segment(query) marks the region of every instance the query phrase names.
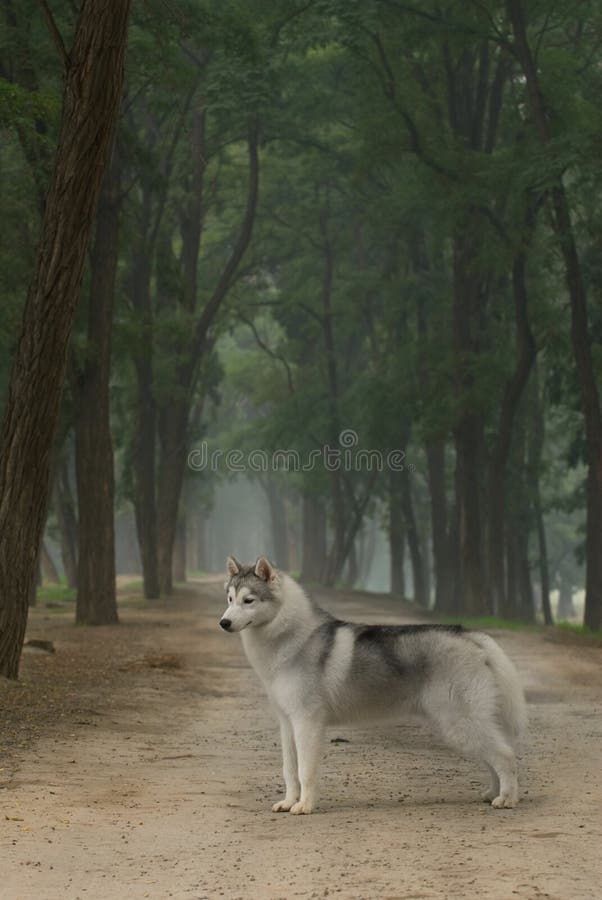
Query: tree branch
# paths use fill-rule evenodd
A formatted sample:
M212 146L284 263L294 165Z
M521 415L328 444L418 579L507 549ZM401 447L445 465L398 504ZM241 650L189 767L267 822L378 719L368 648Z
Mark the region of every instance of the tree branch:
M294 395L295 391L291 368L285 357L272 350L261 338L253 321L247 318L239 312L238 316L242 322L246 324L252 331L257 345L269 356L283 365L286 371L287 380L290 393Z
M40 6L45 17L49 32L58 51L64 73L68 68L70 59L61 35L49 6L45 0L37 0L39 6Z
M258 195L259 169L258 147L259 141L259 126L257 120L254 116L249 124L248 144L249 166L249 174L246 207L238 238L230 256L226 263L212 295L203 310L197 322L191 345L191 358L193 367L200 356L209 329L220 306L230 287L238 266L250 242L256 212Z

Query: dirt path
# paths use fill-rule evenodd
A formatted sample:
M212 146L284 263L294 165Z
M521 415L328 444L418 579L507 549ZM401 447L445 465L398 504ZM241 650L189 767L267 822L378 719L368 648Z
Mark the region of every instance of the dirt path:
M111 690L88 684L84 701L73 684L73 710L22 753L17 771L0 773L0 897L4 900L179 898L267 898L425 898L548 898L572 900L602 896L601 736L602 649L557 645L536 634L498 635L524 677L530 703L531 733L522 768L522 802L515 811L495 811L477 800L482 775L438 746L416 725L371 729L339 729L329 737L345 737L350 743L328 743L318 813L308 817L271 814L269 805L281 793L280 756L277 732L237 638L220 633L216 621L222 607L222 585L206 583L198 602L169 616L163 611L123 614L133 628L96 630L94 640L105 644L108 657L130 636L129 658ZM340 614L369 621L398 621L391 602L372 603L369 616L360 610L361 597L328 602ZM88 637L71 628L80 646ZM56 658L67 652L58 640Z

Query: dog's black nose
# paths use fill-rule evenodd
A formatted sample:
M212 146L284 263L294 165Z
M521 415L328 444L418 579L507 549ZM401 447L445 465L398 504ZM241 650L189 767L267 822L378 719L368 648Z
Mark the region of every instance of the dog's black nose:
M229 630L231 626L231 620L224 618L219 623L221 627L225 630Z

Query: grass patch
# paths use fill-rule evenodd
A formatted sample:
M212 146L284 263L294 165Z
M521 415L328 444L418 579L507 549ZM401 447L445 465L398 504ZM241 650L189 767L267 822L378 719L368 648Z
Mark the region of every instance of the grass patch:
M597 630L593 630L583 624L579 624L566 621L560 621L556 623L555 627L560 630L572 634L590 637L594 637L598 639L602 639L602 629Z
M48 603L46 602L61 603L74 602L76 598L76 590L68 587L66 584L52 584L38 587L36 593L36 599L39 604Z
M119 593L140 592L143 590L143 580L137 580L135 581L131 581L119 586L118 591Z

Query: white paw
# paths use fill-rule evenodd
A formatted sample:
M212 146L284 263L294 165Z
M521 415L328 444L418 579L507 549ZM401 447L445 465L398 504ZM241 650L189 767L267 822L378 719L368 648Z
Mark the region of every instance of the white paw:
M490 789L486 791L481 794L481 798L483 802L491 803L496 797L497 793Z
M288 812L295 803L295 799L288 800L290 799L284 798L286 799L276 802L272 807L272 812L276 813L281 812Z
M491 806L495 808L513 808L517 805L517 801L509 797L504 797L503 795L499 795L491 801Z
M307 799L301 800L295 803L290 809L291 814L297 815L308 814L312 813L313 807L313 803Z

